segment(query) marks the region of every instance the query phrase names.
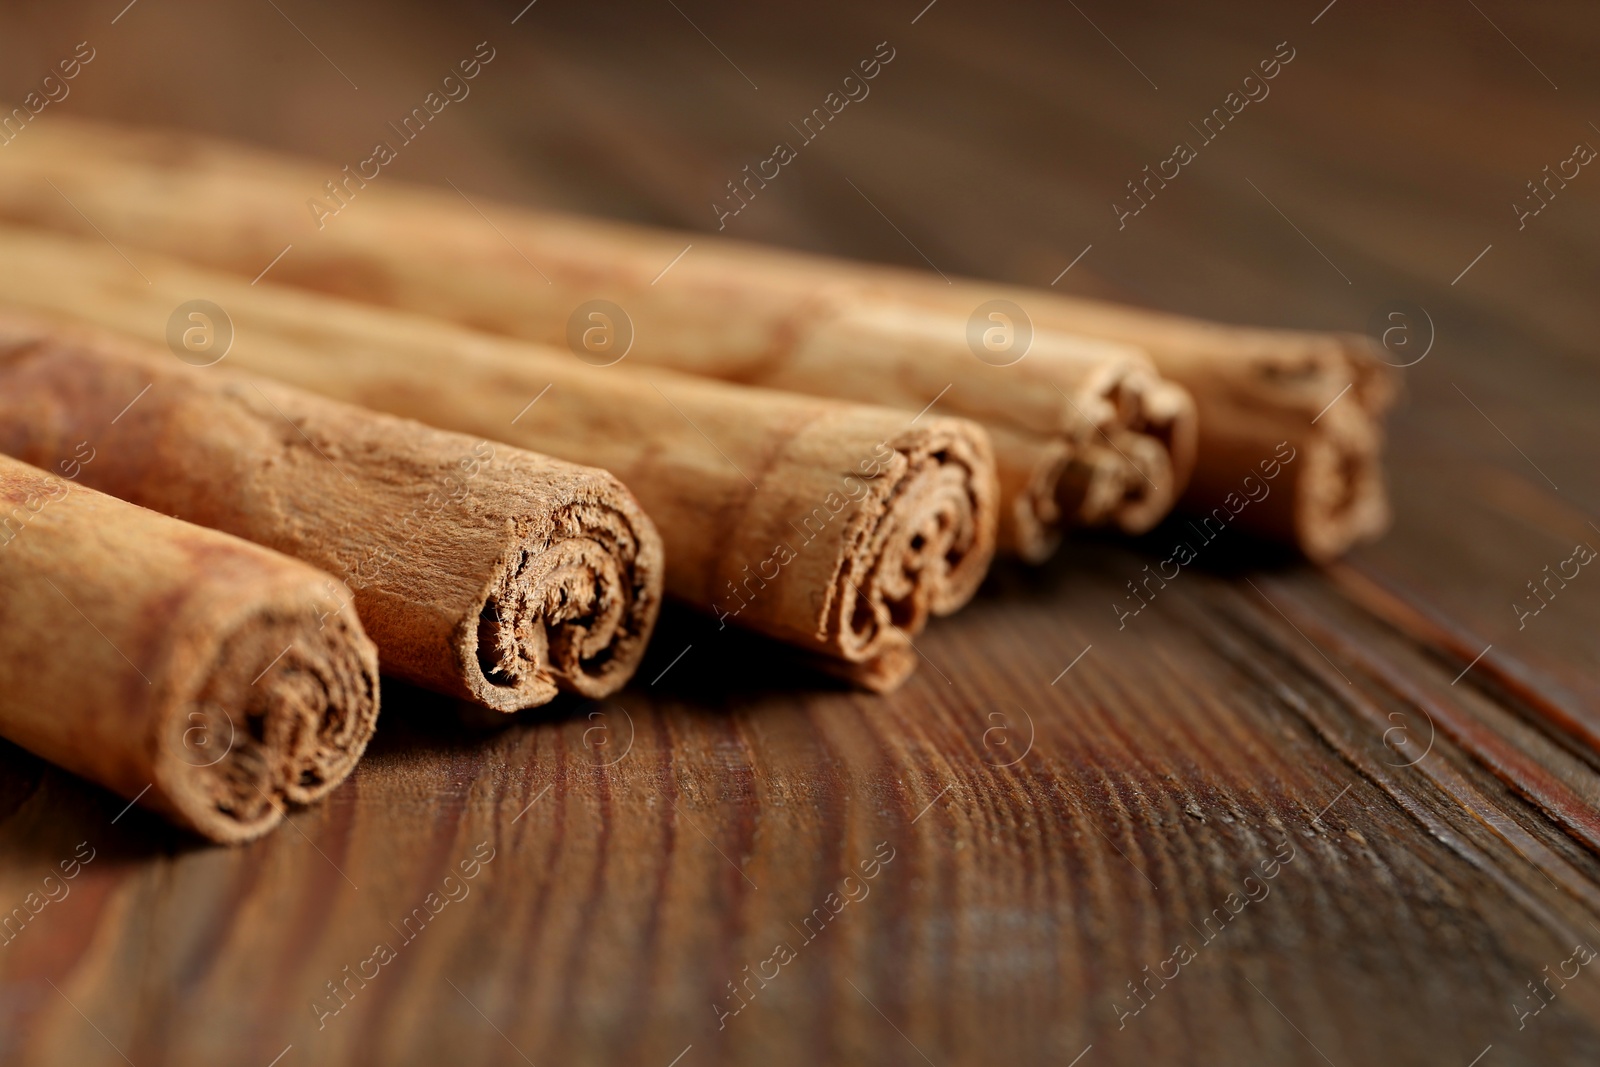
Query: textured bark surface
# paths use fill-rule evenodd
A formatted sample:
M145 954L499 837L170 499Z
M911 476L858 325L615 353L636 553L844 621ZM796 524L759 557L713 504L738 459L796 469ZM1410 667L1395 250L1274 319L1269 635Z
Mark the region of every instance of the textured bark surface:
M362 196L362 211L333 226L310 218L299 198L321 181L322 165L168 132L67 120L42 131L26 153L0 156L0 217L96 236L86 217L97 217L115 238L230 271L253 274L289 242L302 250L274 265L273 280L415 311L555 346L587 336L594 301L607 303L603 329L626 330L629 359L695 374L821 396L971 417L998 431L1038 438L1046 454L999 451L1005 498L1004 548L1034 562L1049 556L1064 528L1108 526L1143 534L1164 517L1188 483L1195 456L1196 409L1182 388L1159 377L1140 348L1037 331L1011 307L982 315L981 300L957 296L932 311L876 282L848 282L861 268L700 239L695 254L678 262L686 236L485 205L499 221L487 228L481 209L450 192L346 179L345 194ZM1198 389L1224 390L1205 369L1191 377ZM1227 367L1229 349L1209 353ZM1238 481L1232 465L1216 479ZM947 280L930 276L942 295ZM1052 453L1069 453L1071 469Z
M140 505L262 544L336 575L353 592L355 611L378 647L384 673L506 713L547 702L561 690L601 698L622 687L638 665L659 609L663 566L660 538L629 492L609 473L346 405L218 366L187 366L169 353L123 336L0 311L0 451L42 466L87 449L75 464L80 482ZM187 330L218 327L184 320Z
M283 818L284 806L320 800L349 774L373 733L378 709L377 652L351 613L338 611L344 589L322 572L236 538L161 516L7 457L0 457L0 730L1 736L217 842L241 842L264 834ZM69 452L60 463L66 475L76 474L85 454Z
M823 665L870 689L887 690L903 682L918 662L911 640L932 616L949 614L972 597L993 557L999 506L992 448L983 429L970 421L812 398L635 368L586 366L570 353L466 330L447 323L242 279L144 255L143 277L133 276L114 249L61 235L9 228L0 237L0 286L9 302L81 318L159 343L175 310L200 291L224 310L239 338L227 363L327 396L614 472L635 493L663 536L667 591L728 623L746 626L795 645Z

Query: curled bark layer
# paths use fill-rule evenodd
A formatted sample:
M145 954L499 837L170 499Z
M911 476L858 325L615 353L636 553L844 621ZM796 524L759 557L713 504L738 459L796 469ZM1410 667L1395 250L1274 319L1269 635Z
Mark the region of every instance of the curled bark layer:
M378 707L377 653L352 613L329 610L329 575L258 546L135 506L0 455L0 673L0 735L220 843L240 842L264 834L282 819L285 805L310 803L331 791L352 769L373 733Z

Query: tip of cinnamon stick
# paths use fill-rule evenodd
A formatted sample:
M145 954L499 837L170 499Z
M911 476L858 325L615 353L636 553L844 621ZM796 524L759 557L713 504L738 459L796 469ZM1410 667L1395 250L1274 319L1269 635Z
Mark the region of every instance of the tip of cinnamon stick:
M157 802L205 837L224 844L256 839L278 825L290 807L309 804L327 795L351 773L375 730L379 700L377 651L350 612L322 616L312 588L328 580L306 567L308 580L261 604L215 636L195 691L177 697L167 718L155 768Z
M663 580L663 550L659 534L622 483L603 471L583 469L569 490L569 498L552 508L550 529L520 539L503 562L497 579L486 593L474 634L462 635L463 657L474 660L467 673L475 699L490 709L511 712L545 702L562 690L597 699L622 689L638 667L660 609Z
M953 613L974 595L995 555L1001 495L989 436L980 425L961 419L929 417L890 440L895 457L872 506L859 517L858 548L841 560L832 599L817 636L833 649L839 664L829 668L869 690L884 692L902 683L916 663L910 639L923 629L930 617Z
M1075 410L1098 413L1076 435L1077 442L1070 465L1063 471L1058 494L1062 511L1076 524L1088 527L1113 526L1129 534L1145 533L1166 517L1187 486L1195 463L1198 425L1194 401L1183 387L1159 376L1152 367L1141 363L1124 363L1112 369L1094 385L1095 393Z

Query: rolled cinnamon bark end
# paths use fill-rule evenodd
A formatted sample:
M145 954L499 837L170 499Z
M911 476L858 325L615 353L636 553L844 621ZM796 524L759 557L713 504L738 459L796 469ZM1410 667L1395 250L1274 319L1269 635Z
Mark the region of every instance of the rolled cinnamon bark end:
M598 698L621 688L640 661L661 600L662 556L659 536L625 487L607 473L339 403L224 368L191 366L129 337L0 309L0 452L47 466L66 458L79 482L143 506L257 542L336 574L354 590L355 609L379 648L386 673L505 713L547 702L562 690Z
M1157 351L1170 376L1189 385L1200 411L1200 463L1182 504L1183 510L1201 516L1237 515L1234 524L1252 534L1292 543L1309 559L1324 562L1382 534L1391 519L1382 463L1384 415L1397 394L1396 374L1375 355L1375 345L1358 335L1215 327L1192 333L1191 347Z
M463 624L458 641L464 660L462 673L472 697L488 708L510 712L549 701L559 689L595 699L619 691L637 670L658 613L662 595L663 554L659 535L626 488L604 471L580 469L554 497L558 504L508 525L516 531L484 597L471 634Z
M807 651L814 665L872 691L890 691L908 678L919 658L911 642L932 617L950 614L976 593L995 552L1000 494L989 435L972 421L925 415L913 422L904 413L664 376L654 380L675 387L671 403L713 436L744 421L737 412L737 400L771 427L789 423L795 428L769 440L744 443L730 454L773 449L754 488L734 505L740 518L721 533L722 550L704 553L675 578L678 595L709 608L720 621L752 627ZM670 513L682 505L663 498L661 511Z
M1058 497L1062 510L1073 517L1072 525L1091 527L1113 526L1132 535L1147 532L1168 514L1188 484L1194 468L1198 427L1195 404L1185 389L1160 377L1143 362L1118 362L1082 385L1072 409L1089 428L1079 430L1071 464L1063 473Z
M329 603L329 575L261 547L129 504L0 455L0 628L7 636L0 649L0 734L51 762L84 776L216 842L237 843L264 834L282 819L285 805L308 803L325 795L349 774L373 733L378 707L377 654L355 617Z
M1064 439L1038 436L991 427L989 431L995 452L1001 502L998 535L998 550L1028 563L1042 563L1055 553L1062 539L1064 509L1076 508L1080 494L1088 492L1088 484L1068 484L1070 479L1084 476L1072 449Z
M283 815L284 801L301 806L321 799L349 775L374 730L378 703L376 650L351 615L332 616L324 603L326 576L314 572L234 617L215 619L216 630L201 641L184 641L184 651L194 659L199 686L177 697L163 710L153 792L163 795L168 813L211 839L227 843L248 840L269 830ZM218 743L227 749L213 765L211 752ZM212 587L209 595L225 599L230 590Z
M994 555L999 504L990 444L974 424L948 419L931 419L927 424L903 432L889 441L893 453L862 505L844 542L845 550L816 637L837 651L846 675L867 689L884 692L901 684L916 664L910 636L921 631L930 617L953 613L973 597Z
M1306 465L1296 482L1292 538L1311 561L1325 562L1338 558L1355 545L1378 538L1388 527L1391 517L1381 461L1381 444L1372 421L1351 421L1351 425L1312 436L1306 443Z

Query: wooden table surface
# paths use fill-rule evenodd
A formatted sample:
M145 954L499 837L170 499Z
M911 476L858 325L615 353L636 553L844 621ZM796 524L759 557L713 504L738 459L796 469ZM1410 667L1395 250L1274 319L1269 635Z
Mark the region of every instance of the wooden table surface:
M925 633L922 670L892 697L852 693L786 663L782 650L670 610L639 679L613 702L559 704L491 731L468 728L437 698L391 686L371 755L333 798L244 849L205 848L110 795L0 743L0 910L19 905L66 861L78 877L0 948L0 1061L9 1064L818 1064L1557 1064L1600 1058L1600 791L1600 574L1583 569L1518 626L1529 588L1600 537L1596 423L1600 175L1587 169L1533 201L1527 184L1600 138L1600 14L1582 2L1112 4L722 3L380 5L102 0L83 5L16 4L0 17L4 94L15 100L85 38L96 51L59 112L177 125L351 161L484 39L497 51L472 93L404 151L394 173L506 198L711 232L717 194L886 40L896 56L876 81L727 228L736 237L1108 296L1225 320L1346 329L1405 324L1406 399L1392 421L1393 533L1323 572L1242 543L1221 544L1120 631L1112 608L1127 581L1182 533L1170 526L1138 544L1075 542L1042 570L1001 564L971 608ZM1200 157L1120 230L1109 204L1285 41L1295 58Z

